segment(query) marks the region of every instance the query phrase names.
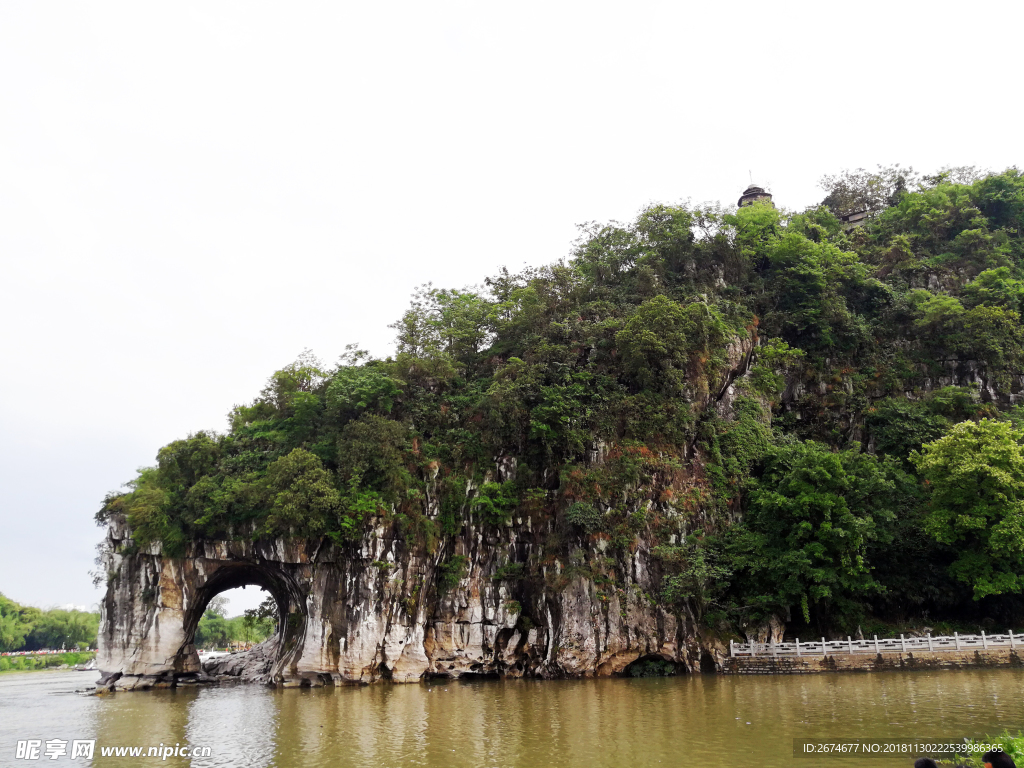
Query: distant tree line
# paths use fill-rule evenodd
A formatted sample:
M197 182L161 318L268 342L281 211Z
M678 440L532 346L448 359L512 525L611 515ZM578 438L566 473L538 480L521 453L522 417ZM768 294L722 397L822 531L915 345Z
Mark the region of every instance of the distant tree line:
M273 597L268 597L258 608L246 610L242 615L227 619L227 600L218 595L211 600L199 621L193 642L197 648L214 649L225 648L235 643L254 644L261 642L270 636L275 630L278 617L278 609Z
M48 649L76 649L95 648L100 617L99 613L60 609L44 610L30 606L23 606L0 594L0 652Z

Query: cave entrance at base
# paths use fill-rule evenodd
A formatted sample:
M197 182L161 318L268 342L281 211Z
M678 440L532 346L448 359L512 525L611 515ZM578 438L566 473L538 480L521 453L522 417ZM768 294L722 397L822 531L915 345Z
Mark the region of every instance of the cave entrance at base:
M637 678L642 677L665 677L674 676L687 673L685 667L664 656L656 654L649 654L639 658L625 667L620 674L621 677Z

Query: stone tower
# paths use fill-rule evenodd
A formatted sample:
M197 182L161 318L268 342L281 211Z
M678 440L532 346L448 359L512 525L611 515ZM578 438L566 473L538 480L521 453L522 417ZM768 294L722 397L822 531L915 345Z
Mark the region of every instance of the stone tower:
M763 188L755 185L750 185L743 193L737 202L739 207L747 206L759 201L763 201L773 206L772 199L772 195Z

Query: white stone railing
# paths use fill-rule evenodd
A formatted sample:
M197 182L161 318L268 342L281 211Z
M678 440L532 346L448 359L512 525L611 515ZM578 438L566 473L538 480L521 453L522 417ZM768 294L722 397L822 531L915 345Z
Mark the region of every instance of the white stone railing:
M845 640L820 640L805 642L799 640L789 643L736 643L730 640L730 657L777 657L824 656L838 654L874 654L890 652L951 651L1005 648L1015 649L1024 646L1024 636L1010 632L1005 634L958 635L933 637L929 634L924 637L906 637L902 635L896 639L880 639L875 636L870 640L854 640L849 637Z

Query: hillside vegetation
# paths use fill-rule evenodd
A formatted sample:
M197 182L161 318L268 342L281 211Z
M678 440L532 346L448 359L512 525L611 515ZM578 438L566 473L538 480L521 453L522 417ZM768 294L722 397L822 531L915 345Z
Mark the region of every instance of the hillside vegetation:
M555 560L613 590L632 551L643 546L656 554L663 591L649 598L712 628L730 632L775 618L822 633L847 633L871 618L1015 622L1024 606L1024 413L1013 406L1024 374L1024 177L1016 169L978 179L961 169L923 178L899 168L827 178L823 205L795 214L761 203L731 211L714 206L652 205L630 222L586 225L567 262L492 276L481 289L422 288L398 323L395 356L377 360L352 347L337 365L325 366L309 353L274 374L255 401L232 409L226 434L198 433L168 444L122 493L108 496L96 518L125 514L139 546L157 540L172 555L197 538L314 536L351 550L374 518L443 562L441 573L458 580L460 535L530 516L539 545L527 561L509 564L507 577L529 583ZM838 216L863 207L872 213L867 225L846 233Z

